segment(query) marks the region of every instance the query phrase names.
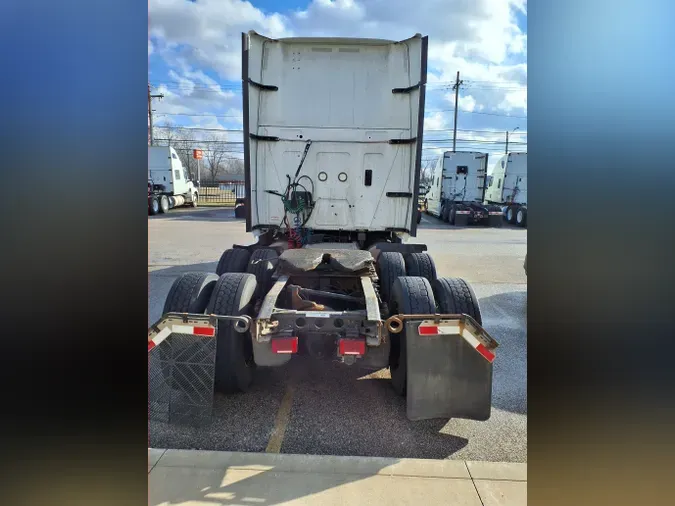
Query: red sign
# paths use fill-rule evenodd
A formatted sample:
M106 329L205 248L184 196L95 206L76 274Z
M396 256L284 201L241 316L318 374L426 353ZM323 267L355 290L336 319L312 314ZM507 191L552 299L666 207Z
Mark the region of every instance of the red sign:
M193 155L194 159L198 159L199 160L203 158L203 151L200 149L194 149L193 151Z

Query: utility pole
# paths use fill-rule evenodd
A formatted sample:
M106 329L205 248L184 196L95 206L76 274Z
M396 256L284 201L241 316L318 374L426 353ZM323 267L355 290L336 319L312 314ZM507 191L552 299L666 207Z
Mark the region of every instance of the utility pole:
M148 104L149 126L149 138L150 146L154 145L153 138L153 127L152 104L152 99L157 98L161 99L164 98L164 94L154 94L156 95L151 94L151 88L148 82Z
M509 131L507 129L506 134L506 139L505 150L505 154L508 154L509 135ZM518 127L517 127L513 129L512 132L514 132L520 128Z
M454 84L452 89L455 91L455 100L454 117L453 140L453 153L456 152L456 141L457 125L458 109L459 87L464 82L459 79L460 72L458 70L456 78L456 83Z

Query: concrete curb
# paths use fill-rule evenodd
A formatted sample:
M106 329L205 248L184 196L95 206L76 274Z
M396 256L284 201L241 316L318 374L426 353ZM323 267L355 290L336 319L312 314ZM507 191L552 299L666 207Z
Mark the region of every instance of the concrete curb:
M159 449L148 448L148 467L175 467L209 469L233 469L265 471L323 474L376 475L430 478L450 478L513 481L527 481L527 463L484 462L453 460L439 460L423 459L314 455L259 453L215 451Z
M509 481L527 481L527 464L511 462L481 462L456 460L405 459L378 457L352 457L328 455L301 455L278 453L258 453L193 450L168 450L157 448L148 448L148 467L184 467L206 469L238 469L256 471L268 471L296 473L401 476L425 478L454 478Z
M484 506L526 505L527 463L480 462L452 460L402 459L374 457L333 456L162 449L148 448L148 461L151 505L167 504L194 505L202 504L206 501L213 504L232 504L230 500L245 497L249 500L271 504L286 503L300 505L322 504L379 503L395 504L444 503Z

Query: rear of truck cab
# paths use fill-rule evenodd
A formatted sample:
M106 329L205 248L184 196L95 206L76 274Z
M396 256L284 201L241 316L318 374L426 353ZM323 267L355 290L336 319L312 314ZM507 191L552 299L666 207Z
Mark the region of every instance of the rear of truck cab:
M306 147L307 154L299 174L305 191L310 193L315 206L305 227L322 231L379 232L394 231L415 236L418 215L417 200L421 154L427 38L418 35L403 41L370 39L308 38L269 39L254 32L243 34L244 130L249 133L244 149L247 195L247 231L280 226L285 213L282 199L272 192L282 193L298 167Z

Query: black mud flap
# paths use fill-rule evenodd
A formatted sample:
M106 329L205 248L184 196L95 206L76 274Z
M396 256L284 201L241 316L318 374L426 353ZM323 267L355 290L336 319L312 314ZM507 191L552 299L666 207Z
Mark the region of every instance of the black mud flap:
M405 324L407 356L407 417L412 421L439 418L459 418L484 421L490 418L491 406L494 349L498 345L493 341L492 349L484 350L483 354L459 333L440 335L420 335L421 320L407 320Z
M497 215L490 215L489 218L488 225L491 227L497 228L501 228L503 224L503 217L502 213Z

